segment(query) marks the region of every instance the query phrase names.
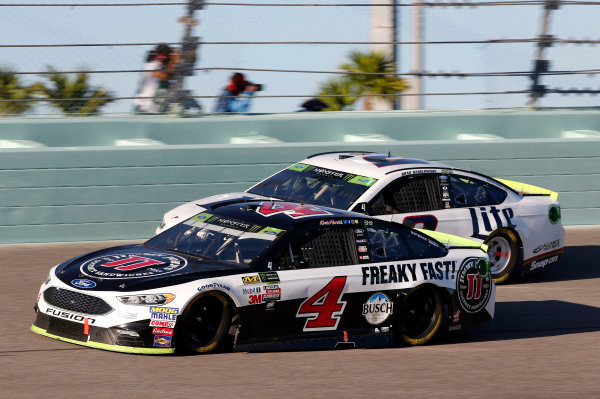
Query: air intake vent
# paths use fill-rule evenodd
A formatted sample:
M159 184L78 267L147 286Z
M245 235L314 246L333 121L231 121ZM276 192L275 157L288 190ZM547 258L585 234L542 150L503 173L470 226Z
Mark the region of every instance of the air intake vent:
M51 287L44 291L44 299L50 304L59 308L90 315L99 315L106 314L113 310L105 301L97 297L69 290L57 288L58 287Z

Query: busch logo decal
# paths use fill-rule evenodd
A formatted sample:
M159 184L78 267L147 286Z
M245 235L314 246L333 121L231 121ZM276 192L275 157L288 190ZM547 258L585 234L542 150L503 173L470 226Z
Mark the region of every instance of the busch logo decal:
M139 252L141 253L117 254L110 254L94 258L82 264L81 269L82 274L92 277L108 279L126 279L152 277L173 273L183 269L187 264L186 258L173 254L165 254L149 252Z
M369 324L374 325L378 325L386 321L391 314L392 314L393 304L385 294L381 293L376 293L369 298L365 304L363 304L363 309L362 313L365 318Z
M456 288L460 306L468 313L476 313L486 306L491 296L492 286L492 280L489 272L484 276L480 275L477 270L477 258L472 257L464 260L460 267L456 282Z

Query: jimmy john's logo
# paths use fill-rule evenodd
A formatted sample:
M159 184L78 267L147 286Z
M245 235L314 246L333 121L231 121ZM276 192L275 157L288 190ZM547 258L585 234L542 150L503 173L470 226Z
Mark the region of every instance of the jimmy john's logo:
M92 277L107 279L130 279L152 277L174 273L186 267L187 263L186 259L178 255L149 252L135 252L137 253L117 254L106 255L94 258L83 263L80 268L82 274Z
M477 264L478 258L472 257L464 260L459 269L456 281L456 289L460 305L468 313L476 313L486 306L491 296L492 286L492 280L489 272L482 276L478 273Z

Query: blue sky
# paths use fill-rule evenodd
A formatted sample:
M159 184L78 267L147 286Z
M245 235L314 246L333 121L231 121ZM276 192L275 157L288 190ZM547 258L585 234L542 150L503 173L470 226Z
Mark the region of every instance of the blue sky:
M0 44L126 43L179 42L184 28L176 20L185 13L184 5L170 6L106 7L0 7ZM205 41L370 41L370 7L241 7L209 5L195 14L200 23L193 32ZM538 36L543 7L537 6L458 8L426 8L425 13L425 40L471 40L533 38ZM257 68L307 70L336 70L350 51L356 49L367 50L365 45L202 45L196 67ZM48 64L59 70L93 69L100 70L141 69L148 46L113 47L0 48L0 65L22 72L44 70ZM532 43L521 44L429 45L425 47L425 69L429 71L491 72L531 70L536 47ZM600 6L563 6L553 14L550 33L560 39L600 39ZM319 85L332 75L265 72L249 72L248 79L265 85L264 95L315 95ZM503 91L528 89L531 82L526 77L425 79L425 92ZM428 96L424 102L426 109L521 107L528 101L526 95L478 95L474 96ZM600 69L600 53L597 46L557 45L548 49L546 58L551 60L551 69ZM93 74L92 84L110 89L116 96L135 96L139 73ZM198 72L185 82L195 95L218 95L231 71ZM600 78L595 75L544 77L541 82L551 87L600 89ZM256 99L251 109L255 112L290 112L298 109L305 98ZM550 95L540 101L542 106L598 106L598 96L572 95ZM409 7L400 7L400 41L410 41L411 15ZM123 99L104 108L107 113L131 112L131 102ZM401 46L399 72L410 71L410 46ZM295 0L294 3L368 3L370 0ZM64 0L59 3L132 3L136 0ZM213 110L214 100L202 99L201 104L207 112ZM36 76L24 76L26 82L42 79ZM278 0L264 0L270 3L291 3ZM26 3L53 3L32 0ZM4 0L0 4L20 3ZM150 0L137 0L139 4Z

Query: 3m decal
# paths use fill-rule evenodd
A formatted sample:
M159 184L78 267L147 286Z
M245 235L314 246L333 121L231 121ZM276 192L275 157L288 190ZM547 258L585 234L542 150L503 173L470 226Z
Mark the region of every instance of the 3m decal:
M307 298L301 305L297 313L296 318L305 317L307 318L303 331L312 331L335 330L340 320L347 302L340 300L346 283L347 276L339 276L333 278L328 284L311 297Z
M149 252L139 252L141 253L119 254L114 254L106 255L94 258L83 263L80 268L82 274L92 277L107 279L130 279L160 276L176 272L186 267L187 263L186 259L180 256L173 254L165 254Z
M299 204L284 202L266 202L256 209L256 212L267 217L275 214L282 213L294 219L317 215L330 215L331 213L318 207L309 205L303 206Z
M488 234L480 234L480 232L485 232L489 233L501 227L512 227L515 225L512 221L514 214L512 208L504 208L500 210L494 206L488 207L479 207L479 215L475 208L469 208L470 215L472 220L473 232L472 237L480 239L485 239ZM495 227L492 227L491 219L488 213L491 215L495 223ZM479 226L481 222L484 226Z
M362 313L368 323L372 325L378 325L386 321L393 311L393 305L389 298L385 294L381 293L376 293L369 298L365 304L363 304L363 309Z
M460 267L457 275L456 286L457 293L460 305L468 313L475 313L486 306L491 296L492 287L491 282L491 276L488 272L484 277L479 274L477 268L477 258L472 257L464 260Z

